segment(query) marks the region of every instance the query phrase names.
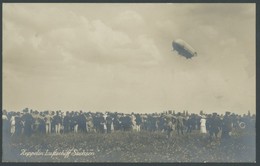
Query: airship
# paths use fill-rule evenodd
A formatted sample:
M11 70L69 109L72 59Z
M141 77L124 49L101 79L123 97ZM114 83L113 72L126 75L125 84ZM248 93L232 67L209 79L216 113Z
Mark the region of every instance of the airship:
M195 56L197 56L197 53L189 44L184 41L180 39L177 39L172 42L173 51L177 51L178 54L185 57L186 59L190 59Z

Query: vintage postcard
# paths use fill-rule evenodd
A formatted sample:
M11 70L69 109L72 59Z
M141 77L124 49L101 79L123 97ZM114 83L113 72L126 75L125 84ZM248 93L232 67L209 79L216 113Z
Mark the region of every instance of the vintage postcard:
M221 162L256 162L256 42L256 3L208 3L105 3L4 3L2 14L3 50L2 54L3 64L2 146L2 162L9 162L125 162L150 162L169 163L190 162L194 163Z

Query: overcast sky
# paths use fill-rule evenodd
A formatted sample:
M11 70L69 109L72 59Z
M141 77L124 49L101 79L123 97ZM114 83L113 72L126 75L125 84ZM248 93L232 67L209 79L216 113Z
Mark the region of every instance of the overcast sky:
M201 110L209 113L214 112L223 113L229 111L241 114L251 109L251 113L255 113L255 58L256 54L255 49L255 4L21 4L5 4L3 6L3 108L17 111L27 107L39 110L57 110L70 111L74 110L132 112L161 112L167 110L181 111L186 110L197 113ZM172 41L179 38L185 40L198 52L198 56L191 59L187 59L171 51Z

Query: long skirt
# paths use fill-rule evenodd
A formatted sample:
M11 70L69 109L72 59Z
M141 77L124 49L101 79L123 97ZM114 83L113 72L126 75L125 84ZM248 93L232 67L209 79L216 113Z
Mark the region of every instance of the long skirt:
M204 134L206 134L207 133L206 128L206 126L200 126L200 132Z

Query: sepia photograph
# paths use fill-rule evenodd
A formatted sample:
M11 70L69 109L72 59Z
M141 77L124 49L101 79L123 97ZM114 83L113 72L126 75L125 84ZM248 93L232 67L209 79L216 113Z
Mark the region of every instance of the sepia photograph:
M97 163L104 162L123 163L256 163L256 3L250 3L2 3L2 10L2 135L2 162L6 162Z

